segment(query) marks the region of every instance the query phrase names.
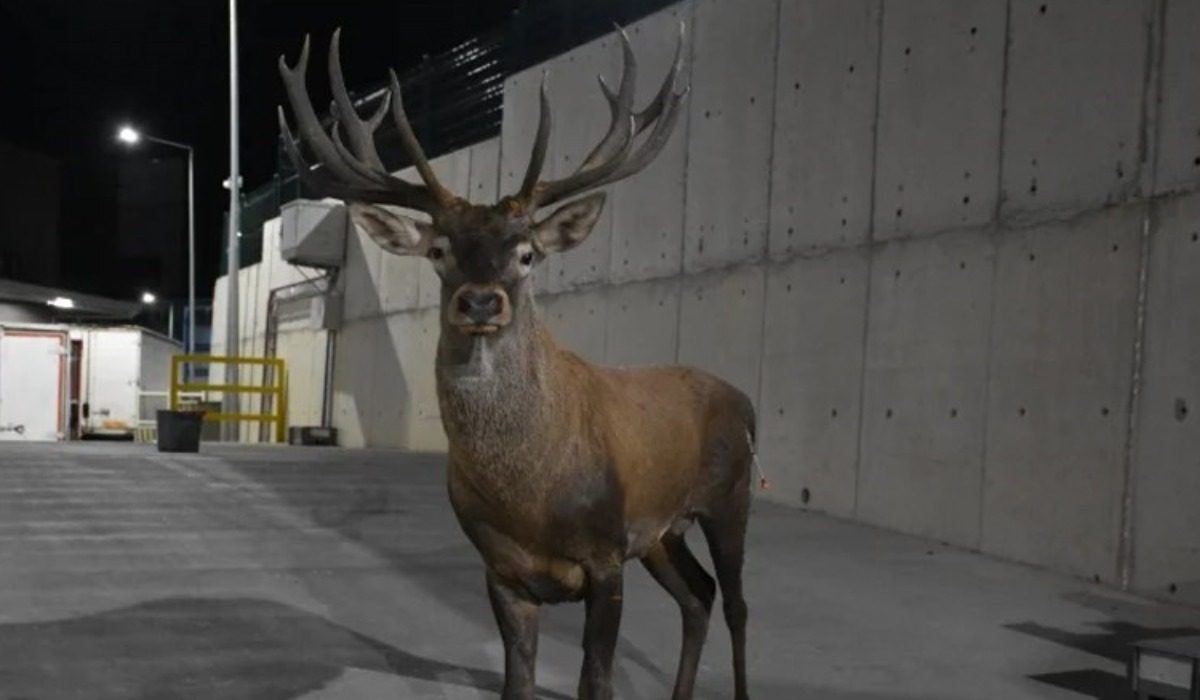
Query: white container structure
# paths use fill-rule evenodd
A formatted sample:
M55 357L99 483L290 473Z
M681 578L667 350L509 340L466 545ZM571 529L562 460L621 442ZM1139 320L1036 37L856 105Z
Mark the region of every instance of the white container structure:
M68 330L64 327L41 325L0 324L0 441L55 441L64 439L68 432L67 402L69 379L68 375L70 347Z
M80 327L72 330L71 335L81 356L80 428L81 436L133 436L141 423L154 421L155 409L168 407L170 356L183 351L181 344L167 337L139 327Z

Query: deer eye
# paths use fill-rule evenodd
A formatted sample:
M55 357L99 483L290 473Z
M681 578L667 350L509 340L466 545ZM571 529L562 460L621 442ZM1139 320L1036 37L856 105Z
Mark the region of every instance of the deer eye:
M531 265L533 263L534 255L532 251L528 251L520 256L519 261L522 265L527 266Z

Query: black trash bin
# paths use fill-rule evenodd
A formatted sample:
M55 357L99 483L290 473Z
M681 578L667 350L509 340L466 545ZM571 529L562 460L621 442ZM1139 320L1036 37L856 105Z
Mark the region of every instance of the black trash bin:
M158 410L156 418L157 422L157 443L159 452L175 452L198 453L199 447L204 411Z

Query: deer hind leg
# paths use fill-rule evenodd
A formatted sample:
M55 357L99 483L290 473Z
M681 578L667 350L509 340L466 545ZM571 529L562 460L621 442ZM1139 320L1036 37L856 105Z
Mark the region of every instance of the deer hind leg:
M683 626L682 647L672 700L688 700L692 698L698 665L707 633L708 623L716 591L716 583L690 552L682 536L668 534L642 558L642 562L653 578L669 592L680 606Z
M746 636L747 608L742 589L742 571L744 559L745 536L749 509L749 478L739 480L739 485L730 499L715 505L711 513L699 521L708 542L718 581L720 585L724 615L731 634L735 685L735 700L748 700L746 665Z

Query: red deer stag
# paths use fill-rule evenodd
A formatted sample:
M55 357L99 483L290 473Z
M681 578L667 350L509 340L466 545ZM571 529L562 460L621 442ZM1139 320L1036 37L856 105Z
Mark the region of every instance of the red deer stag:
M745 656L746 609L741 577L751 486L754 416L751 400L728 383L698 370L680 367L598 368L556 344L538 317L529 273L549 255L570 250L589 236L606 198L600 192L569 202L543 218L540 209L635 174L651 162L669 138L688 88L679 86L683 41L682 25L675 60L656 97L641 112L633 109L636 58L623 31L623 74L615 92L600 80L611 109L611 127L574 173L558 180L541 180L552 125L545 84L540 93L540 118L528 167L519 191L493 204L472 204L448 191L436 178L406 117L394 72L386 100L364 122L346 93L335 32L329 56L333 123L325 133L305 88L308 39L294 69L280 56L280 68L302 141L320 165L307 164L280 108L280 126L289 155L309 190L346 201L354 221L382 248L394 254L428 257L441 279L440 333L435 372L442 419L449 441L448 492L457 520L486 563L486 586L506 651L504 700L533 699L540 604L585 600L586 615L579 697L591 700L612 698L611 673L622 606L623 562L636 557L681 606L684 638L673 698L690 699L717 586L685 545L684 531L698 520L709 545L733 642L736 699L747 699ZM404 149L424 184L414 184L387 173L376 150L373 134L389 110ZM396 207L427 213L430 223L407 217Z

